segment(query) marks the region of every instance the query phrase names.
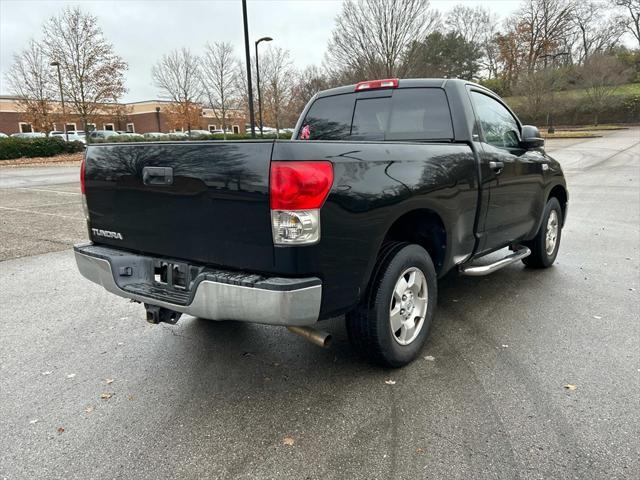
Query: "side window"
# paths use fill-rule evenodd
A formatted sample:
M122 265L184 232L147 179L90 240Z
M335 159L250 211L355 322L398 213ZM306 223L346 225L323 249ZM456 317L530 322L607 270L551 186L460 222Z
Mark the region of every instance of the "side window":
M518 123L510 112L501 104L492 98L479 92L471 91L471 96L486 143L500 148L519 147L519 132Z
M351 123L354 105L354 95L350 94L344 94L327 97L323 97L316 100L310 108L303 122L303 127L308 125L309 137L306 139L315 140L342 140L347 138L350 134ZM303 130L302 128L299 137L300 139Z

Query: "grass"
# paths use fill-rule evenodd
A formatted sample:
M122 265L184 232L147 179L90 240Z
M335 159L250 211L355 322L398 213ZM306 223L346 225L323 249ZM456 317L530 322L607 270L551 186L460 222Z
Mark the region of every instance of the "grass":
M542 137L546 139L561 138L595 138L603 136L589 131L576 131L566 130L560 131L556 130L556 133L550 134L545 131L541 131Z
M625 130L629 128L628 126L624 126L615 124L602 124L600 125L587 125L572 127L563 127L562 130L579 131L600 131L621 130Z
M612 96L621 96L640 95L640 83L629 83L618 86ZM557 99L565 99L578 100L586 97L585 89L574 89L570 90L558 91L555 94ZM524 96L514 96L505 98L505 100L509 105L512 101L513 104L521 104L524 99Z

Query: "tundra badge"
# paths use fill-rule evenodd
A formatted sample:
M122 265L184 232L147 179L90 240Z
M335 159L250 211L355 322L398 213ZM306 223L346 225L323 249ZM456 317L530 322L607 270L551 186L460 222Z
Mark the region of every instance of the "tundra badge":
M92 232L94 236L123 240L123 237L121 233L117 232L104 230L100 229L92 228Z

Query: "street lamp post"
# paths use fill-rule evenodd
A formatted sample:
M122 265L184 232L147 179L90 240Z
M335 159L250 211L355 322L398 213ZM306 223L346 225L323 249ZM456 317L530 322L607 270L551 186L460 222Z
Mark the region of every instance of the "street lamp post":
M259 62L258 47L259 43L264 41L268 42L274 40L270 37L263 37L255 42L255 50L256 72L257 90L258 96L259 118L259 122L260 134L263 138L263 128L262 109L262 105L260 83Z
M244 31L245 54L246 58L248 92L249 114L250 118L251 134L252 138L255 138L255 121L253 105L252 78L250 56L249 35L248 30L247 9L246 0L242 0L243 19Z
M159 132L161 133L161 129L160 112L160 108L158 105L155 109L158 131Z
M67 124L66 119L66 115L64 99L62 85L61 77L60 66L59 62L55 61L50 63L51 66L55 66L57 70L58 81L60 94L61 103L62 111L62 116L64 128L63 129L65 136L66 141L68 141Z

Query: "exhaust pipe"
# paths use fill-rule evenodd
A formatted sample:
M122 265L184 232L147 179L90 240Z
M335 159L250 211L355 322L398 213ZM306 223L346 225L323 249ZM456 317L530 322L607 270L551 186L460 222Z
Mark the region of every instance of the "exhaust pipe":
M331 334L327 332L320 331L310 327L288 326L287 329L291 332L304 338L314 344L322 348L327 348L331 345L332 338Z

